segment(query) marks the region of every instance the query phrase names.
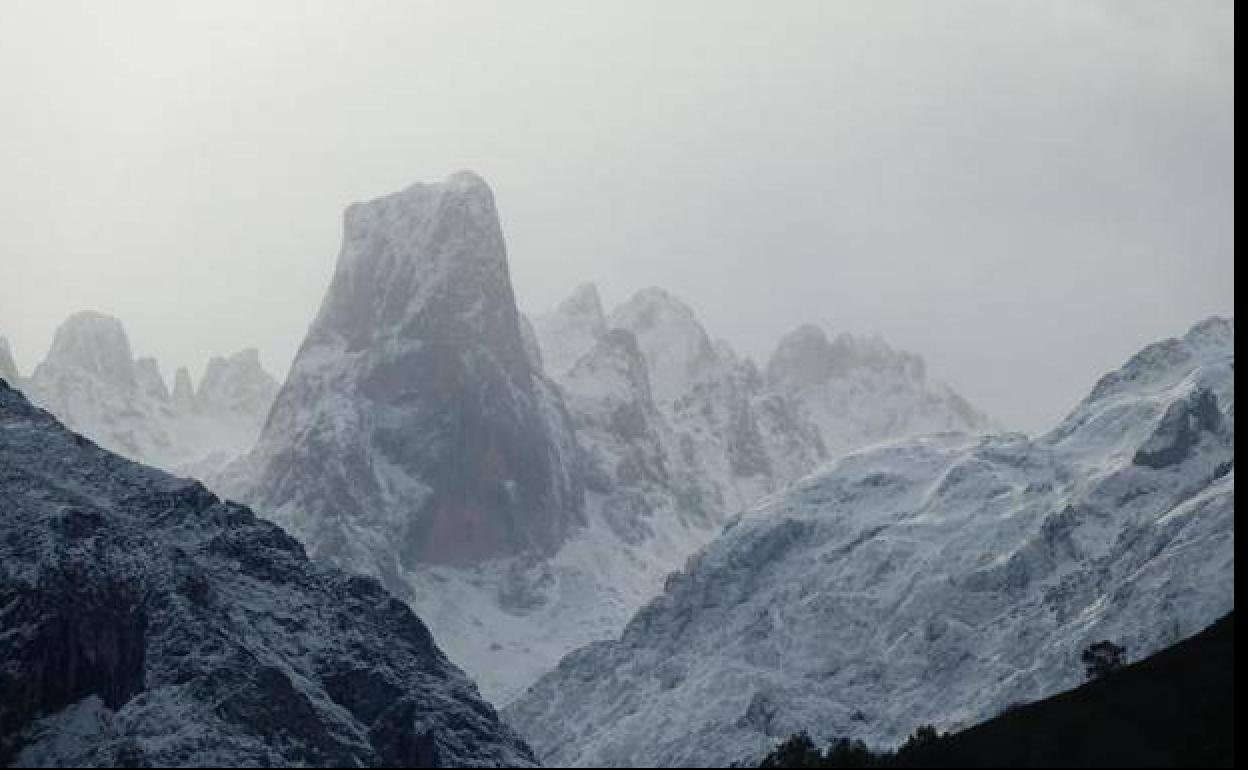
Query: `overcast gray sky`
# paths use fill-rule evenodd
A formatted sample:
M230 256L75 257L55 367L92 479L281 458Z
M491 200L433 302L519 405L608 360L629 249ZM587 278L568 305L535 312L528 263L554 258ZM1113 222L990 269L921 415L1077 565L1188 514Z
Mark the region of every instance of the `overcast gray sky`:
M508 240L513 278L524 310L543 311L583 280L596 280L609 304L646 285L661 285L689 300L712 332L761 359L784 330L810 320L837 331L875 332L926 357L932 370L1012 428L1044 429L1086 392L1099 375L1149 340L1182 332L1201 317L1234 312L1234 14L1231 2L678 2L172 2L5 2L0 15L0 326L26 373L44 355L57 324L74 310L93 308L122 318L137 352L200 372L207 356L257 345L268 368L283 375L329 281L345 205L471 167L493 184Z

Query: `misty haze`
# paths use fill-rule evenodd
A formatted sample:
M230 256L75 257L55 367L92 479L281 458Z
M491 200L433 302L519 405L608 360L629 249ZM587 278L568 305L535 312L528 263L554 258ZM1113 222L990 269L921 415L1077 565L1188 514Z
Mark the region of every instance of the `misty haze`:
M1224 1L633 3L43 3L18 0L1 7L0 90L7 107L0 138L0 766L1233 766L1234 432L1234 4Z

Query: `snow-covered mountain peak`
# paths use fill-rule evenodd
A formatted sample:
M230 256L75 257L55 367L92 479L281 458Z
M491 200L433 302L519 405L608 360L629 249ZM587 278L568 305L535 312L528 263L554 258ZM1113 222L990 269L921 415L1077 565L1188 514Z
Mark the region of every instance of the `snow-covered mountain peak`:
M34 376L41 379L50 376L51 372L77 372L125 390L133 390L136 385L133 356L127 334L121 322L114 317L92 311L82 311L71 316L57 328L52 345L46 358L37 368Z
M534 318L534 328L541 346L544 363L548 372L557 379L563 375L604 336L607 330L607 322L596 286L592 282L579 285L553 312Z
M279 388L279 383L262 366L256 348L248 348L227 357L216 356L209 360L194 399L201 408L219 413L246 413L267 412Z
M651 383L656 400L662 403L674 400L686 394L697 385L721 374L719 361L709 337L689 306L664 289L653 287L640 291L612 312L609 322L610 327L627 329L634 334L650 369Z
M0 377L12 383L16 383L19 377L19 372L11 351L7 338L0 336Z
M171 394L154 357L134 359L124 327L117 319L90 311L72 315L58 330L49 353L22 387L34 402L49 410L67 425L109 449L138 461L180 474L206 475L251 447L276 393L277 383L261 369L255 351L209 363L203 400L196 397L187 370L178 369Z
M1203 435L1210 434L1224 438L1234 432L1234 320L1215 318L1198 323L1187 334L1150 344L1129 359L1123 366L1099 379L1091 393L1053 430L1040 440L1075 457L1085 456L1094 450L1120 457L1132 457L1147 465L1181 460L1197 450Z
M866 337L843 333L831 340L821 327L807 323L782 337L766 366L767 385L789 399L800 416L817 427L823 443L832 456L893 438L945 431L982 432L990 427L990 421L947 385L929 380L923 359L916 354L894 348L878 336Z
M506 258L506 251L491 191L478 176L462 172L442 183L413 185L400 192L347 208L344 239L335 274L308 341L314 344L340 338L351 352L386 344L402 346L416 340L443 345L484 342L513 379L521 380L529 376L528 358L524 353Z
M440 183L415 183L401 191L350 205L346 210L344 247L338 268L354 268L360 260L365 260L360 269L369 270L370 264L399 257L433 264L444 258L497 260L497 249L430 248L434 246L457 246L457 238L489 236L497 229L497 216L492 191L480 177L470 172L458 172Z
M395 557L407 564L448 563L467 564L524 551L551 552L581 519L581 500L559 415L525 345L507 265L506 250L491 191L478 176L460 173L440 184L415 184L398 193L349 207L338 265L320 310L294 362L238 491L300 534L316 552L373 571L391 570Z
M807 386L823 384L834 378L842 378L858 368L891 373L918 381L925 377L925 365L921 357L912 353L895 350L879 337L864 337L843 333L830 341L822 327L807 323L782 337L768 362L767 371L769 382L779 386Z

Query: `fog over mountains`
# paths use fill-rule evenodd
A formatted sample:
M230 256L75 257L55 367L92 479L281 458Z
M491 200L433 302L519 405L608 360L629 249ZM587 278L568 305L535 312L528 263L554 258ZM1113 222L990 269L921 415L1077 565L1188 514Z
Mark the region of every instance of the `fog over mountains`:
M376 576L420 611L453 656L479 678L488 696L506 702L576 646L614 634L690 553L713 537L724 521L762 496L852 448L930 430L982 431L991 423L945 386L927 379L921 358L875 340L803 327L784 338L763 368L708 333L685 302L659 288L640 292L607 313L593 284L584 284L554 310L528 318L517 310L493 193L479 176L466 172L347 209L340 259L322 306L280 391L251 350L210 362L197 389L180 369L170 392L152 359L135 360L120 321L87 312L70 318L26 386L33 400L110 449L168 470L205 478L220 492L244 500L297 536L314 556Z
M943 730L976 724L1015 704L1045 697L1080 683L1079 651L1095 639L1115 639L1140 658L1204 629L1234 607L1234 325L1212 318L1179 337L1148 347L1102 380L1062 423L1041 437L936 433L846 455L733 519L723 533L666 580L663 592L632 618L618 639L589 645L566 657L506 712L545 762L560 766L714 766L759 757L779 739L804 730L825 742L848 735L878 746L897 746L920 724L935 724Z
M278 388L278 382L263 369L254 348L209 360L197 390L185 369L178 369L171 392L154 358L135 358L120 320L87 310L72 316L59 327L48 354L26 381L21 378L7 353L7 344L0 338L0 376L21 387L34 402L58 416L67 426L88 436L106 448L138 461L181 474L203 477L252 447Z
M347 208L336 270L284 382L265 372L254 349L209 361L198 384L181 368L170 386L153 358L136 358L120 320L86 311L64 321L44 361L23 378L0 337L0 376L29 398L4 390L0 487L22 518L11 526L29 540L0 571L0 589L21 598L53 576L88 574L109 608L191 623L184 635L131 634L116 621L118 659L47 696L37 693L39 629L67 628L73 651L93 649L68 618L83 597L70 586L22 609L28 633L10 641L23 665L3 675L31 690L21 709L2 712L4 751L37 761L123 762L134 750L163 762L412 762L696 765L757 758L794 730L894 743L924 721L960 727L1074 684L1076 650L1097 636L1120 639L1139 655L1185 638L1234 607L1234 321L1214 318L1147 348L1101 380L1056 428L1035 438L1008 432L928 371L922 357L878 338L804 324L780 338L766 361L755 362L709 331L685 302L662 288L644 289L610 309L590 282L550 310L528 316L517 307L497 202L485 179L462 172ZM234 657L242 656L240 708L193 731ZM240 645L192 655L216 630ZM182 736L172 749L140 737L168 730ZM500 723L490 701L533 749ZM269 697L285 705L261 714Z
M212 480L222 490L252 504L304 540L313 554L379 577L420 611L456 658L479 678L488 695L506 701L573 648L614 631L696 547L710 539L730 515L842 449L936 427L977 430L988 423L942 386L926 383L917 357L846 337L823 350L821 377L790 388L784 355L770 366L776 388L750 363L710 337L684 303L659 288L643 291L606 316L593 286L583 287L551 313L526 321L516 308L494 197L483 179L467 172L347 209L342 252L329 290L253 452ZM868 383L890 394L879 406L864 397L838 414L820 406L839 391L862 393Z

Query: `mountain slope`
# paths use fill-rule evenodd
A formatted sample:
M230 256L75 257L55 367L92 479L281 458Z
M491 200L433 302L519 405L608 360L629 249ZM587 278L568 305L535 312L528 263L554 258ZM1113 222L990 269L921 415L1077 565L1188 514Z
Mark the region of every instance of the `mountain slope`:
M592 644L571 654L504 712L547 763L572 765L717 764L758 756L779 738L803 730L820 739L852 734L876 745L897 744L917 724L934 723L943 729L978 722L1019 701L1043 697L1078 682L1078 651L1092 639L1110 638L1144 655L1200 630L1234 606L1234 322L1211 318L1182 337L1150 346L1103 380L1057 429L1042 437L934 435L850 454L758 504L668 580L664 593L636 614L617 640Z
M1010 708L1003 714L966 730L909 743L899 751L874 756L875 767L1233 767L1235 734L1234 619L1233 612L1205 630L1143 660L1071 690L1043 700ZM810 748L794 752L794 742L785 742L762 765L768 767L812 767L861 766L838 762L836 752L815 754Z
M199 484L129 462L70 432L0 380L0 721L0 764L92 766L339 765L343 766L530 765L531 753L478 695L472 683L442 655L420 620L372 580L311 564L296 541L239 505L218 500Z

